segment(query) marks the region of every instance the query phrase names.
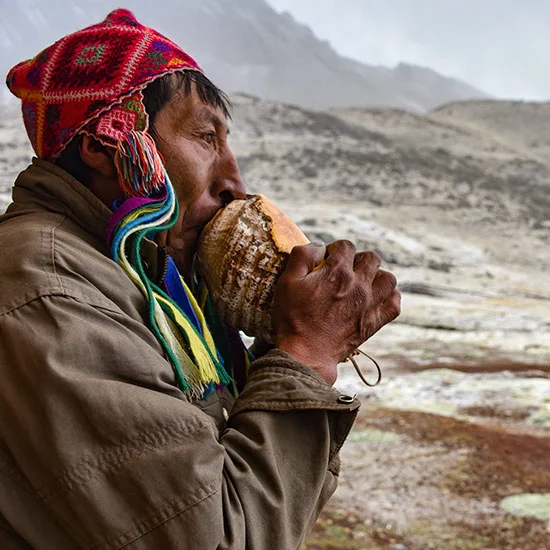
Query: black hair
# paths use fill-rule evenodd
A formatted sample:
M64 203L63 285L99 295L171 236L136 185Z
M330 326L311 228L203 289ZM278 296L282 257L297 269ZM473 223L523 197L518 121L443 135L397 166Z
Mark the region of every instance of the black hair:
M144 105L149 118L150 134L155 137L155 120L158 113L165 107L178 91L183 91L186 96L190 95L194 85L200 99L206 104L221 109L226 119L231 120L231 104L227 94L214 85L202 72L191 70L184 70L165 75L149 83L143 91ZM75 136L60 155L54 162L87 187L91 184L91 170L82 159L80 155L79 147L82 141L82 134Z
M178 91L183 91L186 96L190 95L193 83L201 101L206 104L221 109L226 119L230 120L231 116L230 112L231 104L227 95L217 87L201 72L193 70L185 70L166 75L157 79L152 82L143 90L144 104L149 117L149 123L153 134L154 132L156 116Z

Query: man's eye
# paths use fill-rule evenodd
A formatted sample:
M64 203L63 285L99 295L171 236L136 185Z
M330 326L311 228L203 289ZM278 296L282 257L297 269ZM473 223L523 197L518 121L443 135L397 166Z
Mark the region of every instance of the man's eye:
M203 140L209 144L210 144L214 143L215 139L216 136L214 132L209 132L202 135Z

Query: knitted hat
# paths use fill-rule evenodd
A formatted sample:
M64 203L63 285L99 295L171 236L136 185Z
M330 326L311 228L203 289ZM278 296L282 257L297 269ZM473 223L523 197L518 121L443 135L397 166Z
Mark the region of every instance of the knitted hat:
M32 145L38 157L52 162L77 134L84 132L94 136L104 144L115 146L130 130L147 131L148 118L143 104L141 90L154 79L179 70L201 70L195 61L175 44L153 29L141 25L129 10L119 9L109 14L103 22L78 31L59 40L32 59L18 64L9 71L6 83L11 92L22 100L23 119Z

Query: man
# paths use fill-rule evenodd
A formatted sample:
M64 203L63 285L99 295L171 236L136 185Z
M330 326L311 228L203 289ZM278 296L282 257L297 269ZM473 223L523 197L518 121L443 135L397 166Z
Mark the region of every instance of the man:
M227 100L186 54L166 38L137 22L128 10L116 10L103 22L66 37L9 73L8 86L23 102L23 116L38 159L16 179L12 203L0 221L0 547L55 549L90 548L298 549L336 485L339 468L338 453L357 414L358 401L333 389L337 365L371 335L399 314L399 297L394 276L380 269L380 259L373 253L356 254L350 242L295 247L277 287L274 317L276 347L252 363L246 375L239 360L239 344L229 328L225 343L234 353L223 354L189 293L194 277L192 263L200 230L227 202L245 196L245 189L227 141ZM125 258L124 229L155 215L154 240L136 241L133 260ZM237 398L230 393L234 379L245 376ZM167 279L174 269L185 276L187 283ZM180 211L169 196L176 193Z

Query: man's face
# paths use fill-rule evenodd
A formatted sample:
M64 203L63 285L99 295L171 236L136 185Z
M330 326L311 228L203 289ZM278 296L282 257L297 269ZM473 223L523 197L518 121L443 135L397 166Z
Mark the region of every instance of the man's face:
M222 110L202 102L193 86L191 94L187 95L183 92L177 92L170 102L158 113L155 122L157 146L165 160L167 170L180 204L180 212L178 222L167 232L159 236L157 240L160 244L166 244L178 267L183 274L188 274L200 231L219 209L235 198L244 198L246 193L235 158L228 145L228 127Z

